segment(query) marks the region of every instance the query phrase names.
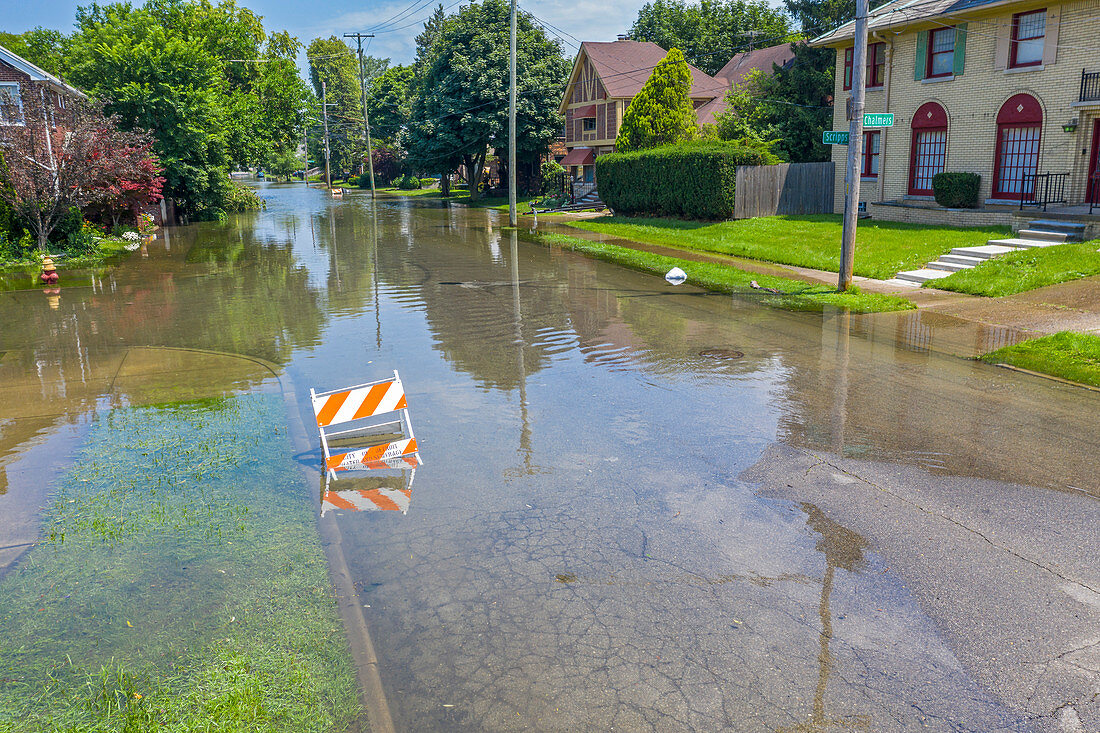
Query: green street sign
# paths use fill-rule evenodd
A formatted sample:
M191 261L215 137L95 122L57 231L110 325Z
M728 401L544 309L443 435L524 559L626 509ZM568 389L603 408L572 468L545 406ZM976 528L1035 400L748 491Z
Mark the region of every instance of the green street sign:
M863 126L869 128L894 127L894 113L864 113Z
M822 143L826 145L847 145L849 142L849 131L824 130L823 133Z

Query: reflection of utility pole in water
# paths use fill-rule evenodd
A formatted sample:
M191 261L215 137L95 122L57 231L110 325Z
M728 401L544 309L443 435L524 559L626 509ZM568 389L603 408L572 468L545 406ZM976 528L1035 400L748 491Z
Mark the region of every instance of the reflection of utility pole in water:
M832 319L823 319L823 324L832 321L834 328L835 340L833 382L833 404L831 412L832 433L832 450L839 455L843 455L845 439L845 427L847 416L848 379L849 363L849 341L851 322L851 315L848 310L837 308Z
M373 195L370 202L371 210L371 229L372 251L372 275L374 294L374 299L376 322L376 347L380 349L381 343L380 304L379 298L378 273L379 264L378 255L378 227L376 201Z
M526 474L532 474L536 472L536 468L531 464L531 431L528 416L528 409L526 391L526 375L519 281L518 240L517 230L513 228L509 232L511 260L511 273L513 296L515 340L517 352L517 363L519 371L519 388L521 419L522 424L519 445L519 449L523 454L524 466L522 472Z
M328 210L328 217L330 221L330 247L332 259L332 267L335 277L337 290L341 290L340 270L338 261L337 240L335 226L335 207L330 206Z
M777 729L777 733L814 733L832 730L870 730L870 717L864 715L833 718L826 718L824 700L832 659L829 647L833 634L830 601L836 567L852 573L863 560L863 550L868 544L861 536L829 519L817 506L805 502L800 507L808 516L806 522L810 528L821 535L815 549L825 554L826 569L822 584L819 608L821 627L818 656L818 677L810 721Z

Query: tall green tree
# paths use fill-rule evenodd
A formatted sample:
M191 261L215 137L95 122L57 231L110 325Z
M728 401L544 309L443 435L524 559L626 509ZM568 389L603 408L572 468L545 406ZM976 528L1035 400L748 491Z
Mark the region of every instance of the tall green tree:
M69 54L72 81L106 102L108 112L119 114L124 124L152 130L156 138L155 150L166 171L165 195L176 200L177 208L193 219L215 217L231 207L227 166L258 166L296 146L302 123L301 109L312 95L298 77L294 59L301 45L286 32L267 37L260 17L230 0L149 0L140 7L119 3L81 7L77 12L77 29L70 41Z
M427 68L419 83L411 117L403 139L412 165L424 171L453 170L444 166L460 158L469 173L471 196L476 196L488 150L495 149L506 160L508 120L509 5L503 0L484 0L479 4L465 6L444 22L442 31L431 47ZM520 15L517 22L517 160L528 161L546 151L564 123L557 111L569 66L558 43L550 39L527 15Z
M833 63L835 52L830 49L813 49L802 43L793 45L794 61L785 68L775 68L772 73L755 73L727 95L727 111L717 117L719 137L724 139L775 140L773 152L789 162L816 162L829 160L830 152L822 143L822 131L832 125Z
M790 21L784 13L765 0L702 0L697 4L681 0L653 0L642 7L630 33L632 40L653 42L665 49L677 48L681 50L688 62L709 74L717 73L736 53L747 50L752 44L757 47L774 45L788 39L790 32ZM815 2L818 0L788 0L788 2Z
M849 0L784 0L784 4L790 16L799 23L802 33L812 38L831 30L853 19L855 15L855 5ZM872 7L877 3L871 2Z
M698 122L690 96L692 77L683 54L679 49L673 47L655 68L640 92L634 98L625 112L615 145L617 151L623 152L643 149L690 140L698 135Z
M447 17L442 3L439 3L433 13L424 24L422 32L415 37L416 51L414 66L416 76L421 77L426 69L433 44L441 34Z
M387 69L372 81L368 89L367 104L372 134L380 139L393 140L407 122L411 113L411 89L414 83L414 71L412 66L397 65Z
M354 50L336 36L313 39L307 48L310 70L310 79L318 101L325 95L328 103L330 165L335 172L349 173L364 160L365 148L358 60ZM324 158L324 142L321 135L311 136L312 157L322 166Z

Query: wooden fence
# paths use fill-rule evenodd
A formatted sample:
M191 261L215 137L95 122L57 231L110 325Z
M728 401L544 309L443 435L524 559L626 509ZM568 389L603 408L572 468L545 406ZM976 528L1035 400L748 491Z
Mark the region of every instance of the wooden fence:
M821 162L759 166L738 166L736 173L734 218L739 219L773 215L831 213L834 209L834 162Z

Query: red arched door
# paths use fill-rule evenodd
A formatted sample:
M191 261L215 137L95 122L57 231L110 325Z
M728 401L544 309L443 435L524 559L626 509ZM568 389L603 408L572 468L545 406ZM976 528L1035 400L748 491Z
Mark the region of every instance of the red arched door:
M995 158L993 192L994 198L1019 199L1024 195L1032 193L1034 182L1029 176L1038 173L1042 118L1042 109L1038 101L1030 94L1016 94L1003 104L997 116L997 142Z
M943 107L935 102L926 102L915 112L911 125L912 131L909 189L910 195L933 195L932 180L933 176L944 171L946 158L948 126L948 117Z

